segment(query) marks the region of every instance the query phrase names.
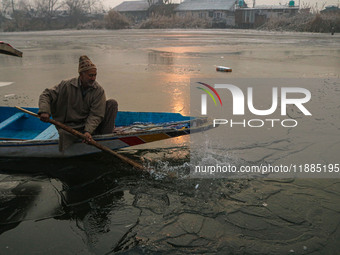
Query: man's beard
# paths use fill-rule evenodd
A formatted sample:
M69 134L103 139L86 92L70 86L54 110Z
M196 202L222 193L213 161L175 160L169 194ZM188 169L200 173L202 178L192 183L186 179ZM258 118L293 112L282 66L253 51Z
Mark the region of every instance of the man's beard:
M94 86L92 85L96 82L94 81L88 81L83 84L85 87L89 87Z

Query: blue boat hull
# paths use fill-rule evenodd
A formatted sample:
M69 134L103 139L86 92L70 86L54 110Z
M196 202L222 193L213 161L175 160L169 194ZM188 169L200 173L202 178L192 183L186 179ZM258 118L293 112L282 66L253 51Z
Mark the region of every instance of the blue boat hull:
M17 109L12 107L0 107L0 157L69 157L82 155L99 152L97 148L84 144L80 141L75 143L63 152L59 152L58 145L59 136L55 127L49 123L45 123L30 115L21 112ZM181 136L211 128L206 118L194 118L175 113L143 112L118 112L116 123L116 133L106 135L94 136L95 140L112 149L118 149L166 139ZM25 108L31 111L37 113L38 108Z

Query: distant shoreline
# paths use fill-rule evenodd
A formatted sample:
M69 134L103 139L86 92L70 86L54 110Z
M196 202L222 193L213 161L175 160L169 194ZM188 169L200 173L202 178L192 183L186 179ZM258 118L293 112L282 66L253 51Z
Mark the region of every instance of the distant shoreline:
M185 18L162 16L155 16L137 23L133 23L124 16L116 12L110 12L105 16L100 16L73 25L68 23L66 18L55 20L49 23L44 23L43 20L35 19L29 19L24 21L20 20L20 22L14 19L0 22L0 32L48 31L55 30L63 30L68 29L73 30L102 30L106 29L110 30L127 29L215 29L224 29L220 27L213 27L207 20L194 18ZM225 29L258 30L271 31L303 32L322 33L340 33L340 15L337 13L301 13L291 17L281 17L271 19L264 24L256 28L225 27Z

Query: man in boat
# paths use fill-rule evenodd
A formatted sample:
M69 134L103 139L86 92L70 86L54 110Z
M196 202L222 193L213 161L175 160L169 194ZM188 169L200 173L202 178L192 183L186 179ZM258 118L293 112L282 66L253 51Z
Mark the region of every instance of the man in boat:
M104 89L96 82L97 68L88 57L84 55L79 58L78 77L63 81L52 88L45 89L40 96L39 101L39 112L40 120L47 122L51 115L54 119L83 133L88 138L84 142L92 140L92 135L109 134L113 132L115 125L115 120L118 110L118 105L117 101L112 99L106 100ZM63 151L78 138L59 128L59 150Z

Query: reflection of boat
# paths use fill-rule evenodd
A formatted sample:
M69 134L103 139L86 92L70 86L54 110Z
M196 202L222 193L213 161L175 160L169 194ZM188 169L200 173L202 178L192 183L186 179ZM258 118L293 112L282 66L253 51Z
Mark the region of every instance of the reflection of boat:
M118 183L117 178L122 176L112 169L112 162L93 161L86 159L91 157L86 156L80 160L71 158L62 160L46 159L23 159L27 162L32 161L31 165L27 165L22 168L44 165L50 177L43 175L9 174L2 173L0 184L1 202L0 219L0 247L5 247L6 253L1 252L1 254L49 254L51 247L57 243L58 254L64 254L66 250L70 254L109 254L112 249L117 246L138 222L140 215L140 209L131 204L129 192L125 192L128 181L121 179ZM31 240L26 245L16 245L23 240ZM51 171L49 166L55 164L60 166ZM136 179L139 180L139 175L134 173ZM31 229L36 230L33 236Z
M0 235L7 231L17 227L23 220L31 218L27 212L27 208L32 208L36 197L41 191L41 186L36 182L27 183L29 182L22 181L23 176L3 178L0 182L1 196L2 202L1 200L0 221Z
M55 127L49 123L45 123L32 116L22 112L15 108L11 107L0 107L0 157L66 157L82 155L98 152L96 148L82 143L80 140L63 152L59 152L58 147L58 140L59 136ZM119 112L116 121L116 129L113 134L93 136L95 140L112 149L117 149L180 136L205 130L211 128L213 124L209 124L206 118L196 118L184 116L178 113L136 112ZM38 108L27 108L33 112L37 112Z
M22 57L23 53L20 51L11 46L10 44L0 41L0 53L1 53L14 56Z

